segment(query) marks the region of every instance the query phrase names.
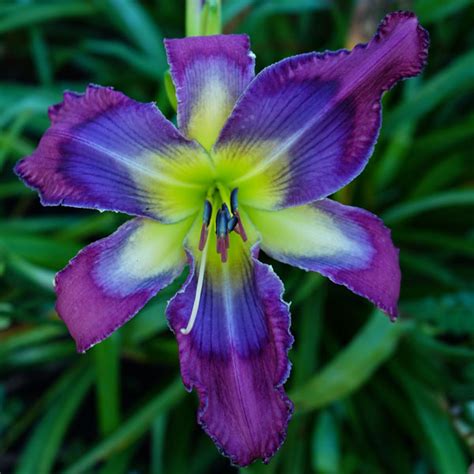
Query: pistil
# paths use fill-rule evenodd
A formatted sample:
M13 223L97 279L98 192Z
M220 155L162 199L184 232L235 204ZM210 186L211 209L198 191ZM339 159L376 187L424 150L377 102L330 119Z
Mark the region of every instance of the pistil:
M180 331L184 336L190 333L193 327L196 320L201 298L204 279L206 265L207 259L208 246L209 242L207 241L203 249L199 268L198 281L197 283L195 297L190 317L187 324L186 328L181 328Z

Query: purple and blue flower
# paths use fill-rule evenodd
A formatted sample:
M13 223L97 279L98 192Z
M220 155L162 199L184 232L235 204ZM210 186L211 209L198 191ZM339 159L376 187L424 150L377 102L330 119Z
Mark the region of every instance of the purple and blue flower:
M354 179L363 170L374 148L381 124L381 96L399 80L419 74L427 60L428 36L412 13L396 12L385 17L372 41L348 51L303 54L280 61L254 76L254 58L246 35L223 35L167 40L165 44L178 102L178 129L152 104L139 103L110 88L90 85L84 94L65 92L63 102L49 109L51 124L35 152L18 163L15 170L27 185L39 191L43 205L63 205L121 212L135 216L110 236L84 248L56 278L57 310L82 352L100 342L136 314L156 293L169 284L189 265L189 278L168 305L167 318L178 340L182 377L187 390L196 389L200 401L198 421L220 449L237 465L245 466L258 458L268 461L283 442L293 406L282 388L290 372L288 354L291 344L289 305L282 300L283 284L270 266L258 261L259 248L276 260L310 271L316 271L368 299L395 320L400 284L398 253L382 220L364 210L343 205L326 198Z

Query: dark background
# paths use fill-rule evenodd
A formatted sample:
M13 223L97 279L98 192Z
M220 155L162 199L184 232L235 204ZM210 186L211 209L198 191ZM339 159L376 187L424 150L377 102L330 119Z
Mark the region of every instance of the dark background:
M414 10L432 37L429 62L423 76L404 82L384 97L384 122L375 153L363 174L335 198L365 208L383 217L400 251L402 270L401 319L392 325L366 301L320 277L274 263L285 283L287 301L292 301L293 330L296 340L291 356L294 366L287 388L297 407L286 442L269 466L256 464L242 473L466 474L474 441L474 298L473 281L474 231L473 227L474 69L474 8L471 0L418 0L413 2L293 0L227 0L223 6L224 31L249 33L259 69L286 56L313 50L336 49L369 39L385 12L403 7ZM0 472L35 474L54 472L115 474L126 473L235 473L195 422L196 395L186 393L180 382L176 342L165 324L164 309L179 282L155 298L132 322L85 355L76 355L72 340L54 312L53 277L81 247L112 232L125 217L77 209L41 207L36 194L26 188L11 172L15 161L32 152L48 124L46 107L60 101L63 89L83 91L89 82L113 86L139 101L155 100L167 117L174 117L162 81L167 67L161 38L183 36L185 7L183 2L115 0L27 1L0 1Z

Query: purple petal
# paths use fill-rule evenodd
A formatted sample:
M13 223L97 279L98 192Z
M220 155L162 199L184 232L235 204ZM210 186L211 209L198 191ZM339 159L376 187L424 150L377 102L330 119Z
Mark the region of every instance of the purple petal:
M181 273L186 260L181 243L191 224L189 220L176 224L167 225L146 219L135 218L122 225L115 233L86 247L56 276L57 310L76 342L78 351L82 352L104 339L135 315L151 297L174 280Z
M194 37L180 39L164 40L178 101L178 125L185 135L198 141L207 149L211 148L237 100L254 76L254 57L250 52L249 38L245 35L215 35L217 36Z
M284 393L283 385L289 374L290 366L287 355L293 339L289 332L290 318L287 304L281 300L283 285L270 266L260 263L246 251L239 254L231 252L227 263L211 266L211 270L207 270L201 301L195 325L190 334L184 335L179 331L187 325L196 291L197 279L194 269L183 288L170 303L167 312L170 324L177 337L183 381L188 390L195 388L199 397L198 421L223 453L239 466L244 466L261 457L266 463L280 446L285 438L287 425L292 412L292 404Z
M66 205L124 212L133 215L146 216L174 223L194 211L187 201L179 202L168 197L174 189L191 191L191 200L203 191L192 182L192 169L210 163L200 146L185 139L152 103L145 104L137 102L109 87L89 86L84 94L65 92L63 102L50 108L49 113L52 124L43 137L35 153L17 163L15 171L29 186L39 191L43 205ZM177 174L177 164L183 168ZM179 196L184 193L173 193Z
M397 305L400 288L400 273L398 251L394 246L390 236L390 231L379 218L365 210L343 205L327 198L304 206L288 208L280 211L264 211L247 209L248 214L261 234L262 239L261 246L264 251L277 260L304 269L318 272L328 277L334 282L345 286L355 293L367 298L393 318L397 317Z
M233 186L238 186L242 202L259 208L274 209L303 204L331 194L355 178L365 166L373 150L381 123L381 95L400 80L420 73L427 59L428 33L419 25L414 13L398 12L389 15L384 19L373 39L366 45L359 45L351 51L342 50L337 52L310 53L286 59L267 68L257 76L240 99L224 128L214 149L220 174L227 174Z

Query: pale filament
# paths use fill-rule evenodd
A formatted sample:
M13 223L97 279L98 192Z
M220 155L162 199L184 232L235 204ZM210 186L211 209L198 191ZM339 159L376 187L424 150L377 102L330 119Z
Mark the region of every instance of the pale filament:
M191 315L188 321L186 328L181 328L180 331L183 335L188 335L192 330L196 320L200 302L201 298L204 279L205 270L207 258L207 253L209 245L209 239L207 239L205 246L203 250L202 255L199 271L198 280L196 289L195 298L193 304Z

